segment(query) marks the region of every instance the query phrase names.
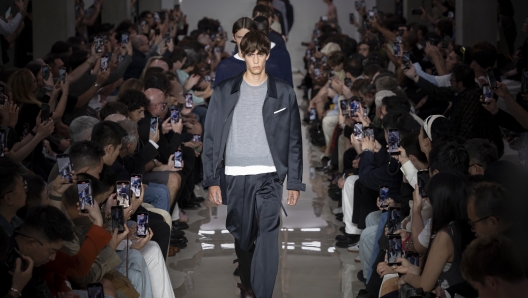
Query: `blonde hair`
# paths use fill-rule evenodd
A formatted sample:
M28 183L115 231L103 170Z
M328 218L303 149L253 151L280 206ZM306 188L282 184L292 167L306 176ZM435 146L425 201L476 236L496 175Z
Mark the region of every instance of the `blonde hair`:
M144 84L140 80L133 78L131 78L127 80L120 86L119 91L117 97L118 99L122 96L125 91L130 90L137 90L141 92L145 91L144 90Z
M30 70L26 69L20 69L11 75L8 80L8 84L12 90L13 97L12 100L21 107L24 104L35 104L41 107L41 102L37 100L35 96L32 91L32 89L35 78Z

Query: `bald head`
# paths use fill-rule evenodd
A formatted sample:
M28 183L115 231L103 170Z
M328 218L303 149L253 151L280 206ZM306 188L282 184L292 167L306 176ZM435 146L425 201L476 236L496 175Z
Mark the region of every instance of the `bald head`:
M144 95L148 98L149 102L147 109L153 116L157 117L160 115L164 108L164 104L166 101L164 93L160 90L155 88L150 88L146 90L145 89Z
M150 65L150 67L159 67L163 69L165 71L169 71L169 65L164 61L159 59L154 59Z
M137 35L132 41L132 46L137 50L144 53L148 52L150 49L148 39L146 36L142 35Z

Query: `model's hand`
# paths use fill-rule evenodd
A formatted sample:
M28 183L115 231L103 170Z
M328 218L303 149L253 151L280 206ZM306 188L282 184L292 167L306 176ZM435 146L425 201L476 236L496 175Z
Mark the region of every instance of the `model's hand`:
M221 190L219 186L210 186L208 190L209 195L209 199L213 204L217 205L221 205L222 203L222 197Z
M296 190L288 190L288 200L287 198L288 205L293 206L295 206L298 200L300 195L300 191Z

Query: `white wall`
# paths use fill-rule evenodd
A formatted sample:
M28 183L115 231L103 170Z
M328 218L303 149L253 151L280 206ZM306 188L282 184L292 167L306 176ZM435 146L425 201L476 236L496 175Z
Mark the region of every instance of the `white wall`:
M232 24L239 18L245 16L250 17L254 6L256 2L255 0L181 0L181 5L184 12L190 25L190 30L196 29L197 22L205 16L219 20L227 32L231 32ZM326 13L327 8L323 0L289 0L294 8L294 22L292 30L289 35L289 40L287 44L292 60L292 66L302 68L303 64L302 59L305 49L300 43L304 41L310 41L315 22ZM355 11L354 6L354 1L348 0L333 0L338 9L338 16L340 25L344 33L356 39L356 28L348 23L349 13ZM368 9L375 5L375 0L366 0ZM232 51L235 46L228 44L228 50ZM176 4L180 0L175 0Z

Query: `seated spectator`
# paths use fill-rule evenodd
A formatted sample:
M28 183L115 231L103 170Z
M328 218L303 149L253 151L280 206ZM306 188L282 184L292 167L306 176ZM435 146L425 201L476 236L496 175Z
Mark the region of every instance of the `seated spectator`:
M140 120L145 117L144 113L146 108L148 104L148 100L143 92L137 90L131 89L125 91L119 96L118 101L121 103L125 104L128 110L128 117L133 121L137 123Z
M469 172L472 175L484 175L487 168L490 164L498 160L499 158L496 146L488 140L475 138L468 140L463 144L465 148L468 153L470 159Z

